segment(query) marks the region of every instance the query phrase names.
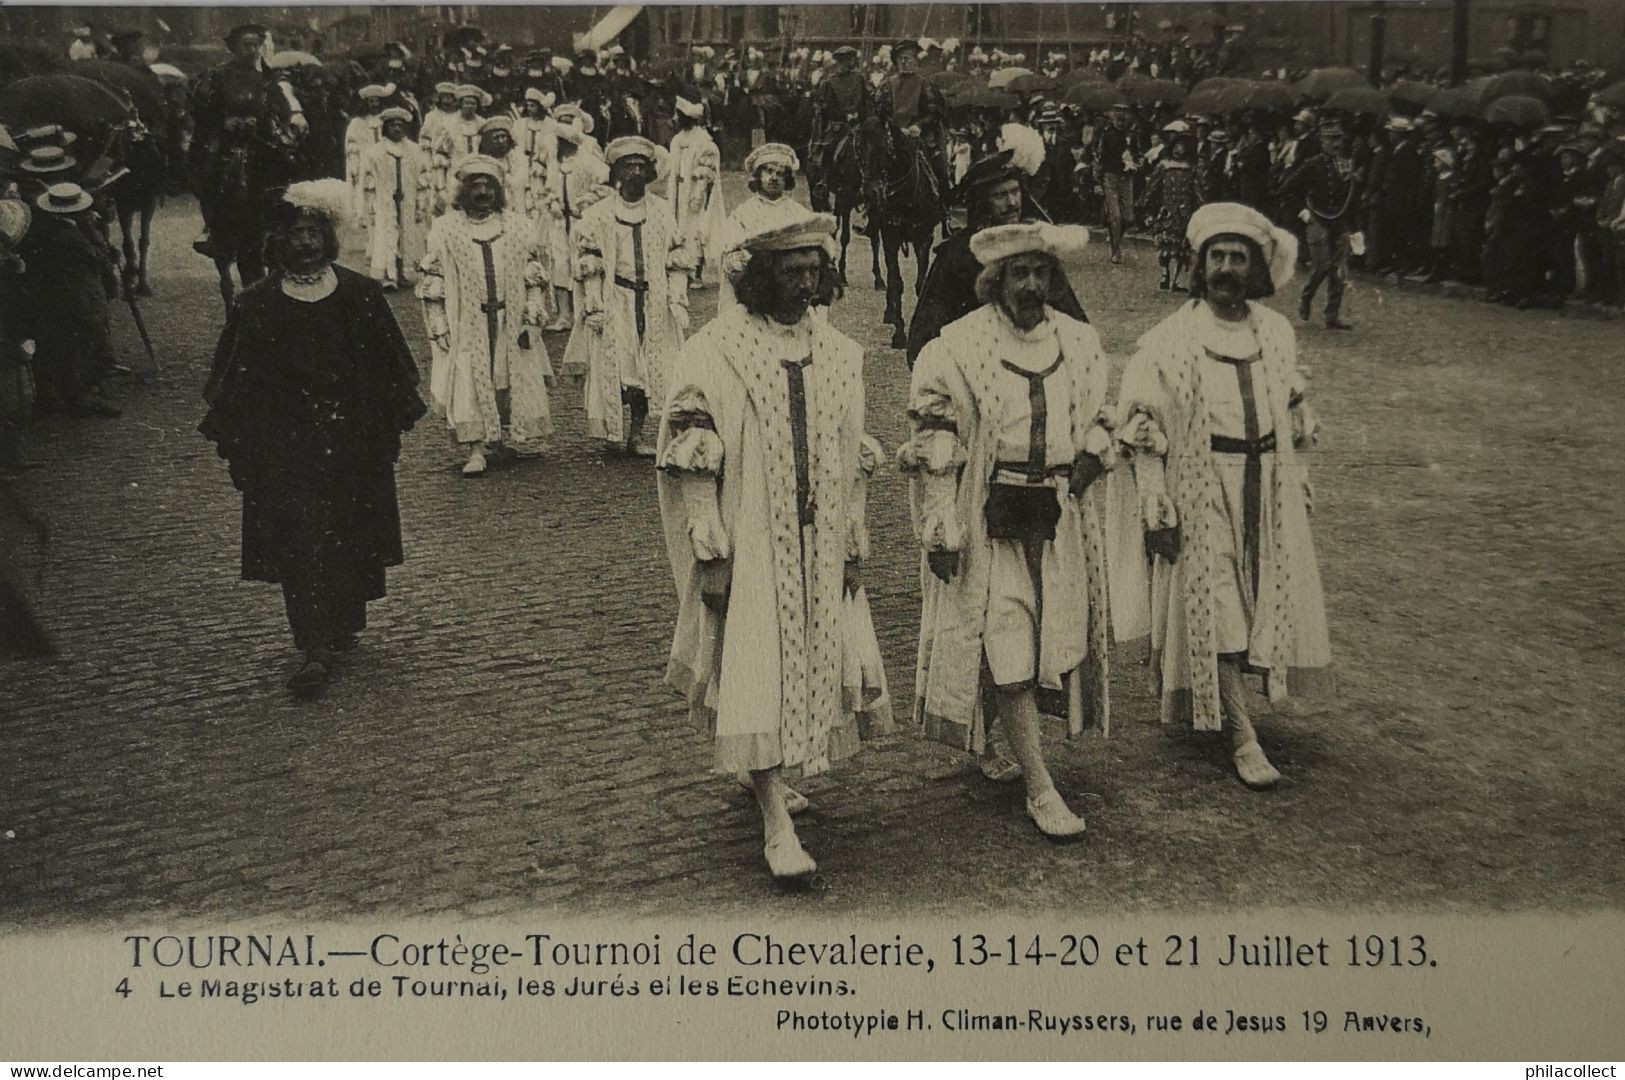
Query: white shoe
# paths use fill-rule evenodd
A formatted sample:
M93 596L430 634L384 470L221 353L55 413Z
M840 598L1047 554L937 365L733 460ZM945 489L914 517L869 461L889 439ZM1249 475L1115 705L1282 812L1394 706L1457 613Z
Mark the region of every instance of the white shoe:
M1281 775L1269 761L1256 739L1233 752L1233 759L1238 776L1247 786L1256 790L1266 790L1275 786L1281 780Z
M475 477L485 474L487 467L487 461L482 448L476 448L470 455L462 470L462 476L467 477Z
M786 828L765 843L764 853L771 872L777 880L791 880L806 877L816 872L817 864L803 848L793 830Z
M1039 830L1047 836L1059 839L1070 838L1082 835L1086 829L1085 821L1071 811L1057 791L1052 788L1036 800L1029 798L1026 803L1027 812Z
M785 810L791 816L798 816L811 808L811 802L805 795L786 785L785 790ZM754 795L755 791L755 786L748 772L743 772L736 773L736 780L744 790Z

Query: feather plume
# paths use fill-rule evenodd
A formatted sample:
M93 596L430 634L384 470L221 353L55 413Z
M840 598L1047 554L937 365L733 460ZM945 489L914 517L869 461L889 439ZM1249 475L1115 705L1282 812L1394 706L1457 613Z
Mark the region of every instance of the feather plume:
M1035 175L1042 166L1046 155L1046 145L1041 135L1028 126L1013 122L1003 125L999 139L999 147L1012 153L1011 165L1029 177Z
M351 202L353 197L349 185L344 181L333 177L296 183L288 187L283 200L293 206L318 212L332 221L336 229L342 232L348 221Z

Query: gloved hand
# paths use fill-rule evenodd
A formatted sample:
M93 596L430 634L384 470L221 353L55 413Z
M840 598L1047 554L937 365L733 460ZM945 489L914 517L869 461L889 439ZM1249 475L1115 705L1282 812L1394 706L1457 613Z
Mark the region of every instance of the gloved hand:
M700 563L701 583L701 598L706 607L718 615L726 614L731 587L731 559L720 558Z
M1301 222L1307 225L1311 220L1312 215L1308 209L1305 209L1299 212L1298 217Z
M1148 555L1160 556L1171 564L1176 562L1181 549L1181 536L1178 526L1148 531L1145 535L1145 545Z
M1069 492L1074 498L1081 497L1090 485L1104 473L1106 467L1097 456L1087 451L1080 451L1074 459L1069 482Z
M449 351L451 346L451 339L449 334L442 334L431 339L433 344L442 351Z
M584 324L590 329L594 331L602 331L605 324L605 319L603 311L594 311L586 314L583 319Z
M959 566L960 557L958 552L948 551L930 551L927 555L928 566L933 574L944 583L950 583L957 573Z

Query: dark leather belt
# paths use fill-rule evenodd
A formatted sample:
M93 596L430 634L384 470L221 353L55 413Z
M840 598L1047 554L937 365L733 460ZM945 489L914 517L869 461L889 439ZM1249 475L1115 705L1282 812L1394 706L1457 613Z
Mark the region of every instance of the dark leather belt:
M1276 435L1272 432L1255 441L1251 441L1216 434L1211 437L1212 452L1257 457L1276 450Z

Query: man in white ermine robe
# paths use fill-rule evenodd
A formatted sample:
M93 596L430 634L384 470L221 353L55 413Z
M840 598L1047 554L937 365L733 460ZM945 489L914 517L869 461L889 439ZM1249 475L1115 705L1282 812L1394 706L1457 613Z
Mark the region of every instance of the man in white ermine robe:
M407 136L411 115L405 108L393 107L380 114L383 138L363 155L361 165L364 219L368 232L369 275L389 289L414 283L417 270L426 252L427 233L432 219L433 187L429 156Z

